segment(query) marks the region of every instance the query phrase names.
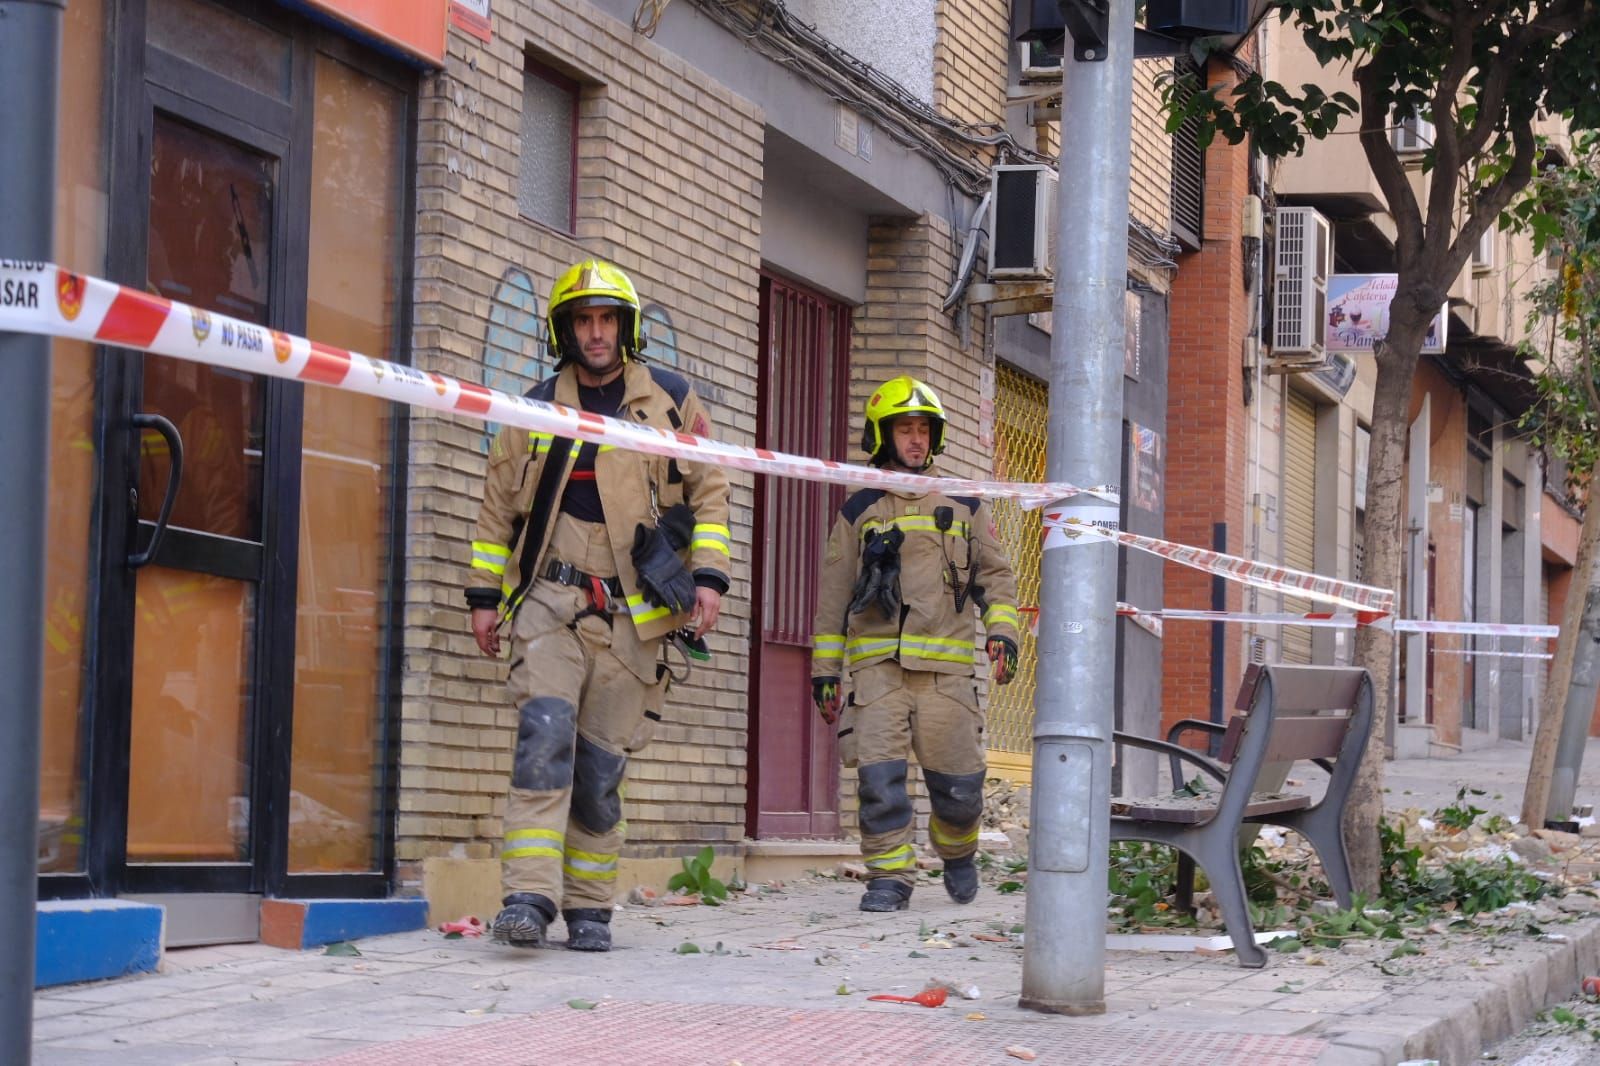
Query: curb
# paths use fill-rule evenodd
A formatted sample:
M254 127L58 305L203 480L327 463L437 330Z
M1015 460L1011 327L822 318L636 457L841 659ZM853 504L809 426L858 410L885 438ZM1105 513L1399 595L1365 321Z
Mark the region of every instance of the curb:
M1429 980L1423 988L1386 1002L1382 1012L1353 1027L1346 1020L1322 1034L1329 1043L1317 1066L1395 1066L1404 1061L1434 1059L1442 1066L1462 1066L1479 1060L1483 1050L1523 1029L1539 1011L1576 993L1584 975L1600 970L1600 918L1589 917L1562 928L1563 942L1541 941L1535 945L1538 957L1459 979Z

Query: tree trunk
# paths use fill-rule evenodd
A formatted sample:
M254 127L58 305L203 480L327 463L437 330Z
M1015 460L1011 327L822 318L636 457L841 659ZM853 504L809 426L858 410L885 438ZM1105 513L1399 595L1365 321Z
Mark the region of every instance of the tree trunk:
M1529 828L1541 828L1545 823L1552 777L1573 673L1574 658L1594 569L1596 549L1600 544L1600 506L1590 505L1585 508L1578 550L1560 625L1560 633L1545 690L1534 740L1521 818Z
M1377 376L1372 419L1364 535L1364 584L1396 590L1395 614L1399 615L1406 447L1413 379L1425 325L1402 324L1398 299L1388 338L1395 346L1384 345L1377 358ZM1343 833L1350 856L1355 891L1370 899L1377 897L1381 870L1378 825L1383 813L1382 784L1387 732L1392 710L1394 632L1366 626L1356 632L1355 661L1371 673L1375 702L1372 734L1346 808ZM1411 475L1427 477L1426 470Z

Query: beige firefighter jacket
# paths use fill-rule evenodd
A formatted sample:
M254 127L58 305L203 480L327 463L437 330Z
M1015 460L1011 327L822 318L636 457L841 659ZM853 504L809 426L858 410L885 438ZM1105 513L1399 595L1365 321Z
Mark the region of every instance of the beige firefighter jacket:
M641 595L631 555L637 524L653 525L652 500L657 514L680 502L687 502L696 518L687 564L697 583L727 589L730 571L729 490L725 472L717 465L688 463L602 444L595 458L596 480L627 610L641 640L650 641L686 624L688 617L651 604ZM520 603L510 601L520 582L521 539L546 462L551 461L552 435L502 426L491 447L483 501L472 543L472 557L466 581L469 602L499 603L502 625L512 617ZM630 361L624 366L625 392L622 416L660 428L709 436L711 428L703 406L686 379L674 372ZM580 409L576 369L571 364L530 391L529 396ZM574 440L566 455L553 457L564 464L554 500L557 508L581 442ZM544 535L535 555L537 573L546 563L545 553L555 518L553 513L544 524Z
M977 498L864 489L848 498L834 524L825 549L813 632L812 677L834 677L894 657L907 669L971 675L975 662L988 663L983 643L974 642L973 609L976 604L988 637L1005 636L1020 646L1015 579L996 533L989 505ZM886 618L876 603L853 615L848 612L866 534L892 527L902 529L900 585L904 607L899 618ZM950 566L953 562L962 585L972 580L974 592L958 614ZM947 531L938 529L937 512L940 507L951 507L952 520Z

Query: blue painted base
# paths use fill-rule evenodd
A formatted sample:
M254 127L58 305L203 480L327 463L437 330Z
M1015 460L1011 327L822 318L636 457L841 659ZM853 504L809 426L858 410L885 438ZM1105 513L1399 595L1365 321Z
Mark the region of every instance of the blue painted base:
M118 900L92 900L42 901L37 904L35 988L155 971L160 961L165 908L150 904Z
M322 899L267 900L263 902L262 940L277 946L307 948L356 939L424 928L427 923L428 903L423 898L395 898L374 900Z

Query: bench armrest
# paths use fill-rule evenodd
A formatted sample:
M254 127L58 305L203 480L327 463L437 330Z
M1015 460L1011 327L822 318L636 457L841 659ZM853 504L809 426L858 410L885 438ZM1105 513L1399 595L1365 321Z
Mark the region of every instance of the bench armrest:
M1113 744L1123 744L1168 755L1194 764L1221 783L1226 784L1228 773L1223 766L1211 759L1182 746L1167 742L1138 736L1117 731L1113 735ZM1173 781L1174 790L1182 787L1183 781Z
M1194 718L1185 718L1173 724L1169 729L1165 738L1167 743L1176 743L1180 735L1184 732L1192 729L1217 734L1224 734L1227 727L1222 724Z

